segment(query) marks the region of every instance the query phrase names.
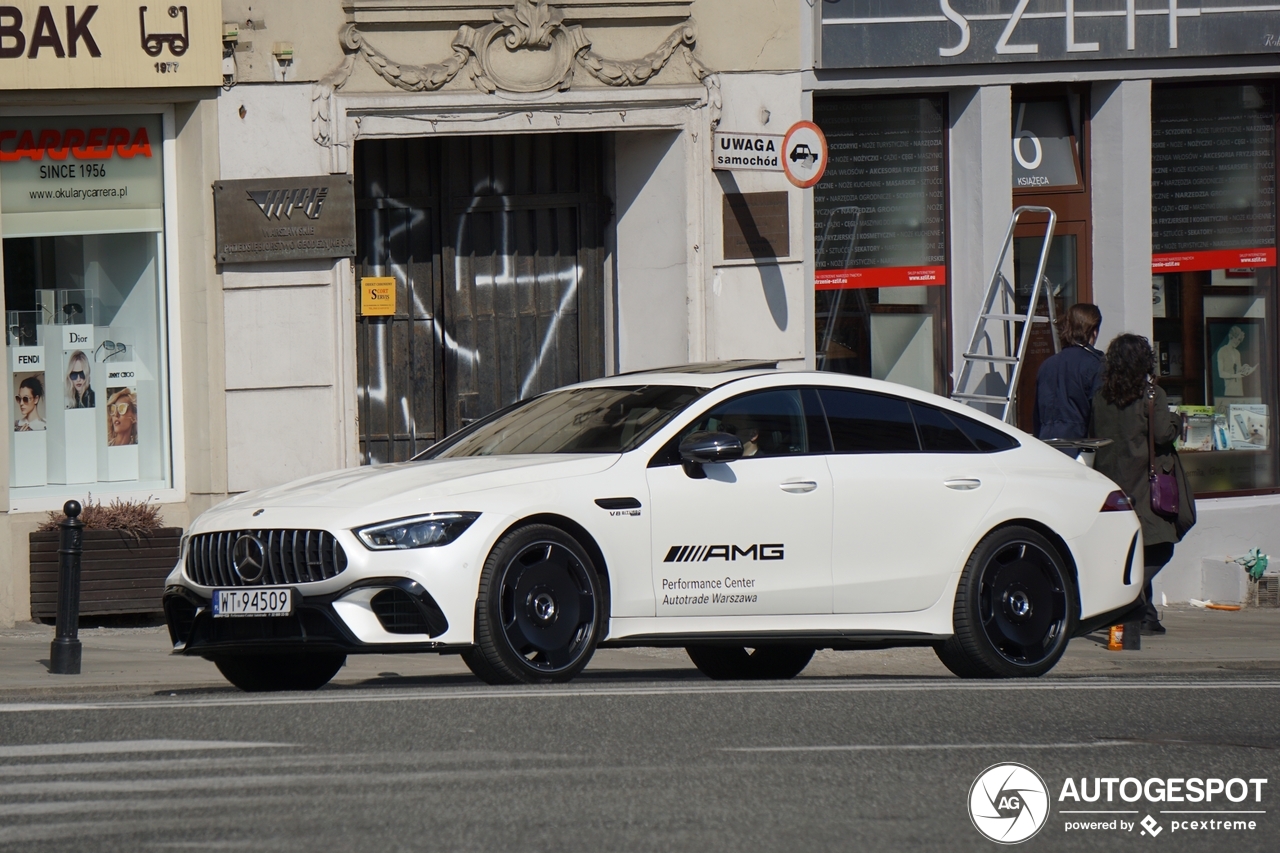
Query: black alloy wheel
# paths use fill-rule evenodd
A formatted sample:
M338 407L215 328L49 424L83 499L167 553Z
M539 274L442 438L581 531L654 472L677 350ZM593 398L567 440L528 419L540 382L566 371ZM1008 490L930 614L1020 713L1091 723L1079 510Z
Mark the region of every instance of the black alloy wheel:
M598 571L586 550L573 537L556 527L534 523L509 532L495 545L482 571L476 610L475 646L463 654L464 661L479 678L491 684L558 682L570 680L586 666L594 652L603 624L604 595Z
M1076 604L1075 591L1059 551L1040 532L1021 526L1009 526L990 533L974 551L959 581L953 613L954 636L935 648L941 660L957 676L972 678L1038 677L1053 668L1064 653L1071 634Z
M749 650L745 647L695 645L686 647L686 651L693 663L704 675L716 680L784 680L794 678L807 666L815 652L812 646L786 645L768 645Z
M347 655L340 653L293 653L288 654L236 655L222 656L212 659L220 672L235 686L247 692L308 691L320 689L333 678L345 663Z

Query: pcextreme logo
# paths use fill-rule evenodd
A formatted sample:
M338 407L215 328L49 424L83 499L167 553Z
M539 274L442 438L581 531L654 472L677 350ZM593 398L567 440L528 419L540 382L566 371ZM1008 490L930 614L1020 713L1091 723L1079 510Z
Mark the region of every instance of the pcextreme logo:
M980 833L990 840L1003 844L1016 844L1028 840L1039 832L1046 823L1049 812L1049 800L1048 789L1043 779L1031 768L1015 763L1002 763L987 768L974 780L969 793L968 807L971 820Z

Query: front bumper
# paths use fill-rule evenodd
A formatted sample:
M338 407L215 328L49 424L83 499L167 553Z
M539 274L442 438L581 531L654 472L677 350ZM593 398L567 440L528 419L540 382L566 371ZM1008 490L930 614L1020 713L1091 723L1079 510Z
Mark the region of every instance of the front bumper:
M175 655L207 656L312 652L373 653L447 652L465 647L433 641L448 630L449 624L441 608L421 585L407 578L364 578L332 593L306 595L293 586L294 611L290 616L214 618L210 599L181 584L167 586L162 600ZM343 601L362 598L369 605L364 611L376 619L382 632L406 637L404 642L365 642L343 617Z

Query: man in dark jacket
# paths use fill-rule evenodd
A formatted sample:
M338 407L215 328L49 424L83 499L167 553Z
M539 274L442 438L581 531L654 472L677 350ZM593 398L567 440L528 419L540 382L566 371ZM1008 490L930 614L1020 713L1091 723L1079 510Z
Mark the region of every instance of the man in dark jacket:
M1093 347L1098 337L1102 318L1099 309L1093 304L1079 303L1070 307L1061 321L1062 350L1045 361L1041 366L1037 378L1034 432L1038 438L1082 439L1088 435L1093 398L1101 387L1103 354ZM1079 451L1064 449L1073 458Z

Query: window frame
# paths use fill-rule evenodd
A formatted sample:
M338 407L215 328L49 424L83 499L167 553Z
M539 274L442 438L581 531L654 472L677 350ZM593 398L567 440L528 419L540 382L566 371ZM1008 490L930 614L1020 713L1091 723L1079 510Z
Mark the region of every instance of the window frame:
M123 104L23 107L0 107L0 117L40 117L44 116L149 114L161 116L164 237L160 242L165 281L158 294L161 303L158 313L163 322L158 355L166 366L167 421L164 452L169 456L170 484L168 488L128 488L128 480L117 483L104 481L88 484L67 485L64 494L35 497L15 497L7 473L0 483L0 505L6 505L9 512L22 513L60 510L66 501L90 489L99 499L150 500L163 504L183 503L187 500L186 485L185 424L180 262L178 207L178 164L175 111L173 104ZM11 438L6 430L0 448L4 455L7 472ZM3 270L0 266L0 304L3 300ZM8 339L4 343L4 354L8 360Z
M1273 120L1275 127L1273 153L1277 183L1280 183L1280 81L1273 77L1248 76L1209 79L1154 81L1152 87L1152 101L1157 90L1181 90L1256 85L1269 86L1273 92ZM1256 297L1266 300L1270 314L1267 319L1266 330L1273 350L1263 356L1271 360L1271 393L1280 411L1280 336L1280 270L1280 260L1275 267L1265 268L1274 271L1272 291ZM1275 495L1280 494L1280 442L1274 439L1279 432L1274 411L1271 415L1272 445L1267 452L1272 454L1272 472L1276 479L1276 486L1253 489L1239 489L1196 493L1196 500ZM1280 253L1280 202L1276 202L1273 240L1275 246ZM1148 216L1151 229L1154 233L1155 202L1154 198ZM1205 335L1204 319L1201 315L1199 335ZM1152 338L1153 346L1156 341L1153 316ZM1156 384L1161 386L1160 377L1156 376ZM1187 311L1185 304L1180 310Z

